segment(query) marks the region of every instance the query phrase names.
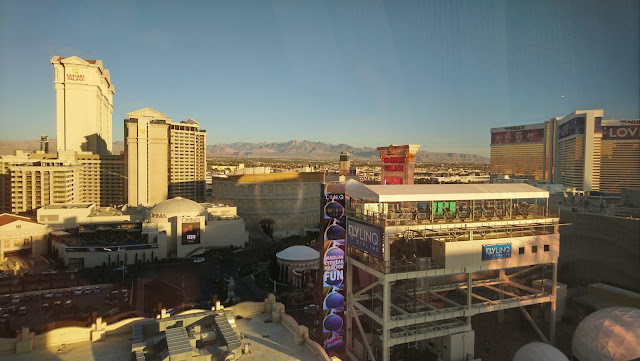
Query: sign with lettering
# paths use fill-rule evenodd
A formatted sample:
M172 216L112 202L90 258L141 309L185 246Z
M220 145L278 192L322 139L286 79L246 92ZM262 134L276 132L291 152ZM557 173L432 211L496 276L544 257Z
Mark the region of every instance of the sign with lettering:
M483 246L482 260L490 260L506 258L511 258L511 243L506 244L484 245Z
M640 125L631 125L627 126L602 126L602 140L628 139L640 139Z
M345 184L325 184L323 194L324 198L322 228L324 232L324 237L322 257L323 270L322 277L322 297L323 301L322 312L322 342L326 353L342 353L344 348L344 328L345 312L344 308L345 300L344 289L345 237Z
M392 156L385 156L383 160L384 163L393 163L397 164L401 163L405 163L405 159L404 157Z
M67 73L66 76L66 80L69 81L76 81L83 82L85 79L85 75L81 74L80 73L80 69L78 68L72 68L70 73Z
M355 247L361 250L377 257L381 257L381 240L382 240L380 228L355 221L349 219L347 226L347 244Z

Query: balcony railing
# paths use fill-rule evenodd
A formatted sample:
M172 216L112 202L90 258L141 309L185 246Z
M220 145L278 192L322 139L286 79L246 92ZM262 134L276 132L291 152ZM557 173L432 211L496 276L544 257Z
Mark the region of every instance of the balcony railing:
M384 213L366 210L347 209L347 216L362 220L366 222L384 227L391 226L405 226L431 224L478 222L531 219L554 218L559 218L560 214L559 209L533 204L529 204L506 211L502 210L478 209L473 211L467 210L459 210L455 212L444 212L437 214L430 212L424 212L412 211L408 209Z

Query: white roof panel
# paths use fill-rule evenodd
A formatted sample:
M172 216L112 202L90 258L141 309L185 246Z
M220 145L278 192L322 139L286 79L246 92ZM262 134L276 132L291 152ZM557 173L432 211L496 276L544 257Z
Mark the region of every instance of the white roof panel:
M474 200L491 199L514 199L537 198L549 198L549 192L530 185L521 183L515 184L425 184L403 185L365 185L361 187L351 188L347 188L347 194L351 197L376 202L399 202L432 201Z

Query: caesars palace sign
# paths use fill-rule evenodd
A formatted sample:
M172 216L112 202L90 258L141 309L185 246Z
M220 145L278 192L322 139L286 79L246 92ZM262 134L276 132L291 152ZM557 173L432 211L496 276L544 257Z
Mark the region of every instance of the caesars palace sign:
M80 72L78 68L72 68L71 71L71 73L67 73L66 76L66 80L69 81L79 81L83 82L85 80L85 76L83 74L79 74Z

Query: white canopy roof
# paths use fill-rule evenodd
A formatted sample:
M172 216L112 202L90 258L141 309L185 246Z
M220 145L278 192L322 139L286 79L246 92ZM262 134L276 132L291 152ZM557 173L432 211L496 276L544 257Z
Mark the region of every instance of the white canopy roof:
M347 187L347 194L351 197L376 202L400 202L433 201L476 200L491 199L515 199L538 198L549 198L549 192L530 185L521 183L515 184L503 184L425 184L403 185L364 185L360 187Z
M318 251L310 247L306 246L299 245L295 245L287 248L284 250L277 253L276 256L278 259L290 261L300 261L319 260L320 255Z

